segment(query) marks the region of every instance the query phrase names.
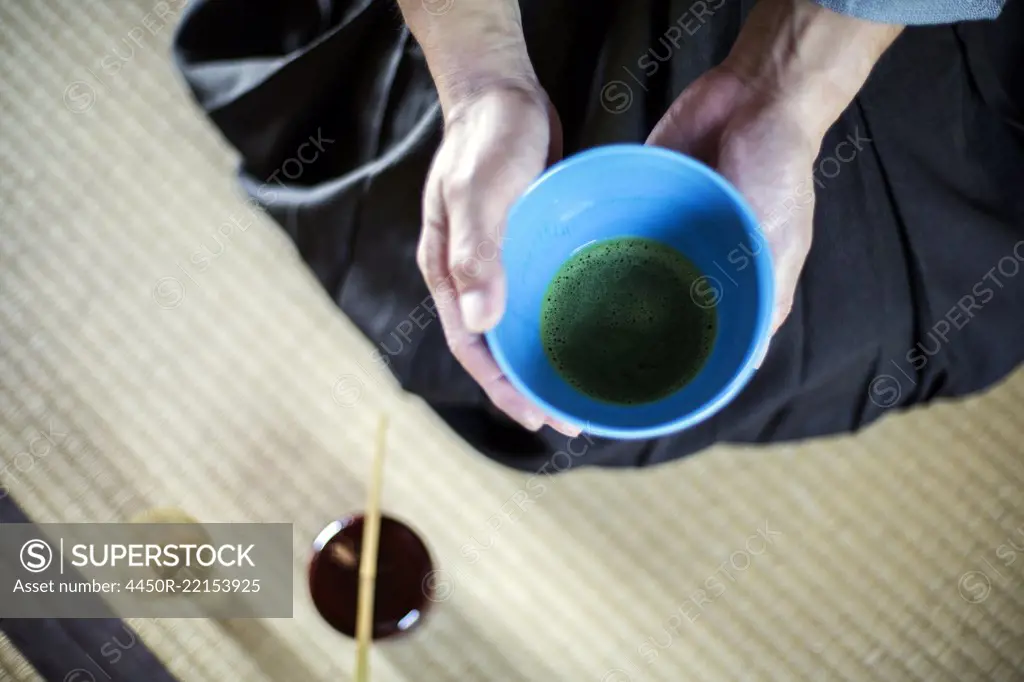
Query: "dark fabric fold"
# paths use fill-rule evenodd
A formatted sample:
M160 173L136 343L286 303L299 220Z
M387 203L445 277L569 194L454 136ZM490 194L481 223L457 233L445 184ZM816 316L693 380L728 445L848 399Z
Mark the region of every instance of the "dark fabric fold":
M20 652L44 680L55 682L96 679L111 682L176 682L174 678L141 640L138 635L111 610L100 596L96 596L91 609L94 613L103 613L107 617L90 619L60 619L48 618L28 619L0 617L0 630ZM6 491L0 498L0 523L27 524L32 522ZM8 555L0 561L17 561L14 555Z

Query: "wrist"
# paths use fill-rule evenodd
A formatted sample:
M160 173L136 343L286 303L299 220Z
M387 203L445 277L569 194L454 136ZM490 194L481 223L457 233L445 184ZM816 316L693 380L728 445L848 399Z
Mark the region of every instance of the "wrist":
M405 19L423 51L446 118L452 110L495 87L516 87L525 91L539 90L537 78L528 54L522 26L518 0L460 0L454 3L445 1L446 12L431 11L424 0L399 0Z
M876 62L901 31L902 27L870 22L835 13L807 0L760 0L751 12L732 50L722 65L750 87L797 115L813 133L822 136L848 105L863 85Z
M539 103L546 101L546 97L532 68L528 64L524 67L519 64L506 63L484 68L477 65L439 74L434 78L442 108L444 120L449 123L459 116L461 112L483 95L497 90L516 91L528 99L534 100Z

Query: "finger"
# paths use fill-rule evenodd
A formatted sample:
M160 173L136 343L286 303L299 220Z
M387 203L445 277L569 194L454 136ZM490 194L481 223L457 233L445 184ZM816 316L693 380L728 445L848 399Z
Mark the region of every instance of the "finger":
M484 390L494 405L529 430L536 430L545 424L564 435L575 437L582 431L577 426L546 416L536 404L516 390L503 374L493 357L482 335L473 332L464 326L461 302L462 293L452 283L455 279L454 273L448 281L439 288L442 293L442 301L436 301L438 312L451 352Z
M788 318L792 310L795 295L788 292L779 296L775 302L772 325L771 334L774 336Z
M795 293L812 241L815 199L813 191L813 176L802 170L802 164L781 164L759 163L732 149L733 153L725 155L718 171L741 192L758 220L759 238L766 242L770 251L775 290L770 333L775 334L788 317L793 306ZM776 157L785 158L784 148Z
M548 418L547 423L549 426L563 435L573 438L579 436L582 432L581 427L550 418Z
M535 431L545 424L545 416L533 403L514 388L501 371L486 345L482 336L470 332L462 326L460 313L456 306L458 300L453 300L449 303L438 307L439 315L452 353L475 381L479 384L493 404L500 410L529 430Z
M772 254L776 279L775 302L772 326L773 336L790 316L795 300L796 290L810 250L813 233L813 217L814 203L813 198L807 206L788 209L785 217L781 224L766 223L763 229Z
M799 234L809 232L809 227L802 225L800 220L793 220L773 237L769 237L769 243L772 253L775 281L775 298L772 323L772 334L774 335L789 317L794 304L796 291L809 250L810 243L796 237Z
M644 144L676 150L689 155L693 155L696 141L696 132L687 114L687 105L689 98L684 91L671 105L652 130Z
M468 331L462 324L458 301L459 293L450 281L442 283L434 289L435 304L449 348L453 355L482 389L496 407L528 430L535 431L546 423L560 433L573 437L579 434L579 428L567 423L545 417L543 413L534 403L517 391L502 373L482 336Z
M702 96L697 87L686 90L673 102L649 135L646 144L675 150L699 160L708 165L713 165L715 153L714 143L717 138L714 130L722 124L721 116L716 117L707 112L715 110L706 106L697 106L695 100Z
M775 334L788 318L792 310L795 300L796 291L806 258L807 252L798 246L790 245L788 251L776 256L776 289L772 325L772 334Z
M446 264L447 258L447 218L441 193L439 176L434 167L439 163L436 156L427 177L424 189L421 210L423 224L421 228L416 257L417 265L432 296L448 276Z
M709 72L689 85L673 102L648 137L647 144L678 150L709 165L713 165L717 152L716 146L723 128L729 121L734 112L737 99L746 86L740 80L723 76L722 72Z
M458 302L458 292L452 287L450 296L436 306L451 352L483 390L487 396L496 407L528 430L535 431L546 424L565 435L574 437L580 433L580 429L570 424L546 417L539 407L517 390L504 375L494 359L483 336L470 332L462 325Z
M417 263L435 302L447 341L456 358L485 392L493 404L527 429L537 430L545 423L564 434L572 436L578 435L579 431L576 427L556 420L545 420L543 413L527 399L516 391L501 372L481 337L467 331L462 323L459 308L459 293L448 267L447 217L440 191L440 183L436 174L430 173L424 190L422 212L424 220L417 252Z
M579 435L580 429L570 424L545 417L540 409L516 390L502 374L482 337L466 326L460 310L464 288L460 286L472 282L475 277L487 276L480 269L497 260L498 247L504 227L505 206L510 206L523 190L517 190L515 177L500 176L507 168L520 169L521 178L518 183L524 189L543 169L544 163L531 165L513 157L508 167L497 166L497 183L489 175L495 166L485 167L476 177L498 189L495 193L500 215L496 220L492 215L478 220L484 224L495 222L490 234L477 244L472 258L457 262L453 273L449 234L451 225L439 173L431 169L424 192L423 207L424 224L417 253L417 263L435 300L446 338L452 353L498 408L528 429L535 430L546 423L554 429L569 436ZM555 159L561 155L561 132L557 124L557 114L551 110L552 135L548 143L548 159ZM497 286L493 291L503 303L504 283L499 266ZM447 161L439 154L433 165L444 167ZM452 186L459 187L458 177ZM461 202L453 202L457 209Z
M503 375L481 336L468 331L463 324L459 306L459 293L447 268L447 242L444 229L432 230L425 224L421 237L417 258L432 295L442 328L452 354L485 392L494 405L530 431L539 429L545 422L543 413L514 389Z

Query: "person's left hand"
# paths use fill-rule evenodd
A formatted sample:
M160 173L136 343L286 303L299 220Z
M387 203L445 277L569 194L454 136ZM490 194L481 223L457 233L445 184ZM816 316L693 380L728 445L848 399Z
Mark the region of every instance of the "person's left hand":
M813 165L823 139L801 117L799 109L783 99L755 89L723 65L704 74L681 93L650 134L647 144L670 148L694 157L715 169L738 189L753 209L773 259L776 290L772 334L782 325L792 308L797 283L811 245L814 207Z

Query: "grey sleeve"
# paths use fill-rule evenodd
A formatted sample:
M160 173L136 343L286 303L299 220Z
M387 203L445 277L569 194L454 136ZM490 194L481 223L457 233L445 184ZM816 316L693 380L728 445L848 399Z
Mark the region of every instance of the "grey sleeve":
M999 15L1006 0L813 0L818 4L835 12L867 20L881 23L907 25L942 24L969 20L994 19Z

